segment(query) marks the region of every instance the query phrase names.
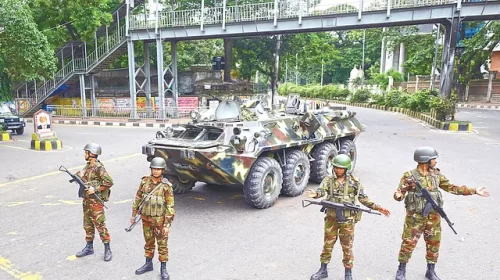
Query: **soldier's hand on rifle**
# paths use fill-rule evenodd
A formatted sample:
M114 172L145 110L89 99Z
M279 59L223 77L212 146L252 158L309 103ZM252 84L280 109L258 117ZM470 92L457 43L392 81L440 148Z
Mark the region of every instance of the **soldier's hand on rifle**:
M80 170L76 172L75 175L81 178L81 171Z
M480 187L482 188L477 188L476 190L476 194L484 197L488 197L490 195L489 192L486 191L485 187Z
M95 188L90 186L87 190L87 193L90 194L90 195L95 193Z
M312 189L309 189L303 194L307 197L311 198L315 198L317 197L317 193L316 191Z
M389 210L385 208L380 206L377 210L385 216L388 217L390 216L390 212Z
M135 221L135 218L133 217L130 218L130 222L132 225Z
M406 191L414 189L416 186L416 184L414 180L410 178L409 178L407 179L406 179L401 190L404 192L406 192Z

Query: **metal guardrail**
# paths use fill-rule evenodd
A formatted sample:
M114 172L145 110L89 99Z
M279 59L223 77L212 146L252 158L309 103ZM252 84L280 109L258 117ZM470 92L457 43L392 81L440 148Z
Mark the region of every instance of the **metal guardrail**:
M329 15L353 13L360 13L374 11L381 11L393 9L413 8L427 6L434 6L457 3L457 0L387 0L375 1L353 0L344 0L340 3L330 4L319 4L308 6L309 0L281 0L264 3L248 4L235 6L217 7L204 7L203 9L181 10L165 10L158 13L158 20L155 14L149 14L139 13L129 16L129 30L149 29L153 29L157 27L180 27L205 25L214 24L220 24L224 25L229 23L242 22L265 20L275 20L294 18L300 19L305 17Z
M131 118L135 108L137 111L137 118L142 119L161 119L162 114L159 108L154 107L150 108L144 107L121 106L111 107L89 107L85 108L81 107L76 107L61 105L47 105L47 111L53 116L67 118L104 118L116 119ZM195 107L191 108L183 107L166 107L165 112L166 117L170 119L175 119L190 118L190 113L192 110L196 110L201 113L209 109L209 107Z
M35 88L34 92L28 94L27 98L32 108L38 105L45 100L45 98L71 78L73 74L81 72L87 72L105 59L112 49L113 52L120 44L124 42L126 30L126 26L125 23L121 24L119 22L107 29L112 30L104 39L104 40L94 51L84 58L73 59L65 65L57 72L54 74L52 79L46 81L40 86Z

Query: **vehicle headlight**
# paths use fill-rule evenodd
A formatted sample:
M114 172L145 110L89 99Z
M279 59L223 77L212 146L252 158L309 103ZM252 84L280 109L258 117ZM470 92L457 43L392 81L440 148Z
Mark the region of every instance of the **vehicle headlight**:
M194 110L190 112L190 116L194 121L198 116L198 112Z
M24 118L19 118L20 123L21 122L24 122Z
M0 123L4 123L4 119L0 119Z

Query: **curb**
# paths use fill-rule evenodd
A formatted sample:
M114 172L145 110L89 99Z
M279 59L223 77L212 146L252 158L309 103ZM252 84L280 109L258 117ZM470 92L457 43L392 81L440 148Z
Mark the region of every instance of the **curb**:
M371 105L363 103L351 103L344 101L339 101L335 100L331 102L352 106L367 108L400 113L408 115L410 117L419 119L436 128L442 130L451 131L472 132L472 123L465 121L454 121L448 122L440 121L431 117L431 116L423 113L412 111L408 109L396 107L388 107L380 105Z
M61 150L63 146L61 140L41 140L43 141L35 140L31 140L31 149L41 151Z
M161 123L162 124L150 123L128 122L116 122L94 121L90 121L68 120L53 120L52 122L55 124L63 124L84 125L107 126L130 127L145 127L160 128L164 128L170 126L173 124L169 124ZM28 123L33 123L33 121L31 120L27 120Z
M495 110L500 110L500 105L479 105L461 104L457 104L456 108L463 108L478 109Z
M12 140L11 133L9 132L0 132L0 141L10 141Z

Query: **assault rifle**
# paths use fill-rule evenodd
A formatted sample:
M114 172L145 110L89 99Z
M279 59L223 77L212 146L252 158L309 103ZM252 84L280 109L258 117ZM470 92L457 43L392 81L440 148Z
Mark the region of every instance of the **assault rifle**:
M338 218L340 222L344 222L346 220L341 211L345 209L348 210L361 211L372 214L381 215L381 213L377 212L375 212L371 209L365 209L350 203L337 203L326 200L316 201L306 200L302 200L302 207L306 207L312 204L321 205L322 207L320 211L323 212L327 209L325 208L331 208L335 209L336 213L336 217Z
M139 221L141 218L142 209L144 205L144 203L154 192L158 187L157 185L157 187L148 193L148 195L143 198L140 203L139 206L137 214L134 217L134 221L128 228L124 228L126 232L130 232L135 226Z
M89 185L83 182L83 180L78 176L69 172L68 169L61 165L59 169L59 171L66 172L72 179L68 181L71 183L76 182L79 186L78 196L81 198L83 197L84 191L86 191L89 187ZM96 194L97 190L96 188L94 194L93 194L96 199L107 209L106 205L104 203L101 198Z
M437 203L432 197L428 190L422 186L418 180L411 173L411 178L412 180L416 185L420 191L420 194L417 194L417 196L424 196L424 197L427 201L427 203L425 207L424 206L423 216L427 217L428 216L431 209L431 207L438 213L439 213L442 218L445 219L448 224L455 234L457 234L457 233L453 227L454 223L451 222L444 211Z

